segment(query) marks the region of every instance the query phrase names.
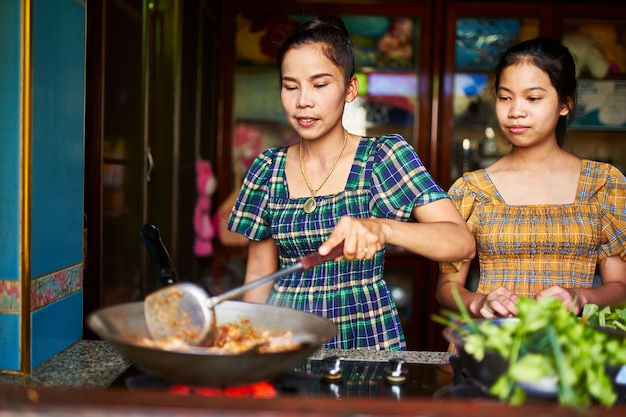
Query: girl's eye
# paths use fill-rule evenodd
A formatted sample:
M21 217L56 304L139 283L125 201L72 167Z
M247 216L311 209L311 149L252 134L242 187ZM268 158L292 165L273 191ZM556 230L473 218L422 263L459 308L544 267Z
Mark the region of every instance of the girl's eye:
M323 83L319 84L317 84L316 83L315 88L322 88L328 85L329 84Z
M540 101L541 99L541 97L529 97L528 100L531 101Z
M509 100L509 97L505 96L499 96L496 98L500 101L505 101Z
M296 88L296 87L288 85L283 85L283 89L291 91L291 90L295 90Z

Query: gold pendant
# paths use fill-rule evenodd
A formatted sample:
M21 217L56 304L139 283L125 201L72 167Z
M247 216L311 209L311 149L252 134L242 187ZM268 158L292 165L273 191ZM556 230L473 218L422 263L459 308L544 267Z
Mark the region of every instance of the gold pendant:
M317 205L315 200L313 197L309 197L306 201L303 206L303 209L306 214L310 214L314 212L316 208Z

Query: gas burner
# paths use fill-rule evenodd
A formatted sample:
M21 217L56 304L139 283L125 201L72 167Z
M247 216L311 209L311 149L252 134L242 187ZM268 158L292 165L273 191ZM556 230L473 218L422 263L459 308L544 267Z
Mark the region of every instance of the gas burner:
M331 356L323 359L322 362L322 378L327 380L336 381L342 379L342 362L344 358L340 356Z
M173 384L145 374L132 366L112 384L130 390L152 389L174 394L191 395L239 395L244 396L267 395L269 385L275 392L274 396L292 396L350 398L432 398L439 389L452 383L452 373L447 365L407 363L402 358L393 358L387 362L354 360L348 360L340 356L332 356L322 359L310 359L303 362L291 371L273 380L247 386L239 387L218 388L194 387Z
M141 390L145 389L166 391L171 394L184 395L213 396L223 396L263 398L271 398L276 397L279 393L286 394L305 395L311 391L312 385L316 382L317 378L309 375L301 375L292 373L287 374L269 382L264 381L240 386L220 388L177 384L173 384L156 377L142 373L133 367L130 367L112 386L123 386L127 389L132 390Z
M408 371L404 366L405 362L403 359L397 358L391 358L388 363L384 370L385 370L385 377L388 383L397 384L405 382L407 375Z

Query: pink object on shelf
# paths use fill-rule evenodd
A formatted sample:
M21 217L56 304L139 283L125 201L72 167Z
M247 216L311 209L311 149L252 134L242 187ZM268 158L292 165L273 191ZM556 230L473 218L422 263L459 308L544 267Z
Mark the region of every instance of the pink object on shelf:
M207 257L212 255L213 251L213 245L212 240L215 235L215 229L211 219L211 196L216 189L217 183L212 170L210 162L206 160L199 160L195 162L196 175L196 179L198 195L194 211L193 223L196 236L194 243L194 254L198 257Z

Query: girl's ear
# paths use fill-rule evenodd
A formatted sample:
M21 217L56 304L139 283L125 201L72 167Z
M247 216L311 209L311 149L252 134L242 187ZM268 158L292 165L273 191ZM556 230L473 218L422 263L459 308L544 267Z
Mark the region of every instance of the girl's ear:
M347 87L346 95L345 100L347 103L351 102L357 97L358 91L358 80L356 76L352 76Z
M568 100L561 104L560 116L566 116L571 112L573 105L573 101L568 99Z

